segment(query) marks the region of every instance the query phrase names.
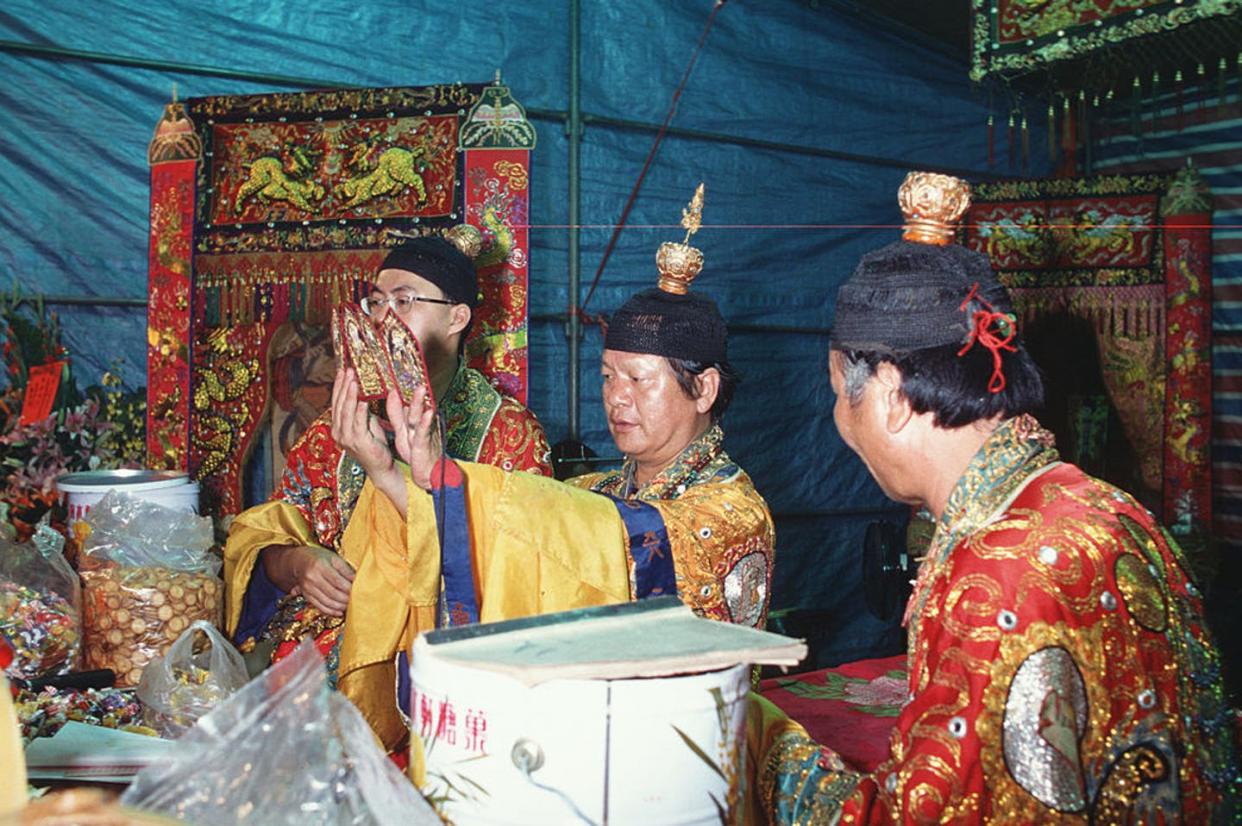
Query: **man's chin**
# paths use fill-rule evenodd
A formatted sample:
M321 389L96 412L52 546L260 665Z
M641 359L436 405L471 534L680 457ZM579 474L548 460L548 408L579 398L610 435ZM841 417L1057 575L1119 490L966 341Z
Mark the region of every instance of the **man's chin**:
M623 432L619 434L610 428L610 432L616 449L623 455L628 455L632 454L637 446L629 433Z

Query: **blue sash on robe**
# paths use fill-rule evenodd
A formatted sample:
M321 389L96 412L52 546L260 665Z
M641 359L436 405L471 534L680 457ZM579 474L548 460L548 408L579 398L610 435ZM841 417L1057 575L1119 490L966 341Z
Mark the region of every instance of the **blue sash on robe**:
M472 624L479 622L479 610L475 590L475 581L465 498L465 479L460 473L453 473L451 479L447 473L440 475L433 487L432 494L440 538L441 558L441 593L436 625L440 627ZM408 709L410 688L408 651L400 651L397 660L397 699L400 710Z
M676 584L675 569L671 545L662 515L656 507L638 500L625 499L602 493L612 500L626 528L629 539L628 552L634 566L635 590L634 598L639 600L664 595L678 596Z

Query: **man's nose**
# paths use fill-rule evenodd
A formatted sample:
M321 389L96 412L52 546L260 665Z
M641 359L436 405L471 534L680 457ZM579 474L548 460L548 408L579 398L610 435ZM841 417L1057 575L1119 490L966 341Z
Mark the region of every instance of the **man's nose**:
M604 402L609 407L615 407L624 406L629 403L629 393L618 383L611 383L605 386L604 393Z

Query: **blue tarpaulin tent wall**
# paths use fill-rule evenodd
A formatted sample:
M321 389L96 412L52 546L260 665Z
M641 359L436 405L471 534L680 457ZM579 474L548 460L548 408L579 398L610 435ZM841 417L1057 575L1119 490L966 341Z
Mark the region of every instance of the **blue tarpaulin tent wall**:
M100 1L88 5L10 0L0 14L0 278L55 297L80 384L93 383L114 357L123 357L128 385L144 384L148 192L147 143L175 81L180 97L299 90L317 85L380 86L489 81L498 69L538 126L531 203L531 404L555 442L569 432L565 313L568 304L570 143L567 134L571 18L579 10L582 131L579 173L583 296L713 5L709 0L602 2L320 2L308 5L237 0L221 3ZM893 626L871 617L861 605L859 555L865 525L885 513L902 518L835 433L825 356L835 291L863 252L897 238L895 190L908 168L987 172L987 100L968 84L966 65L860 13L855 3L733 0L720 10L653 167L588 310L607 314L633 292L653 284L658 243L680 236L676 223L697 182L707 182L705 226L696 239L708 262L697 285L714 296L732 325L730 353L746 379L725 422L730 453L749 471L777 517L778 549L773 608L818 612L823 662L851 659L901 644ZM601 410L598 375L600 329L587 326L581 346L581 438L600 455L615 455ZM137 300L132 304L66 304L82 296Z

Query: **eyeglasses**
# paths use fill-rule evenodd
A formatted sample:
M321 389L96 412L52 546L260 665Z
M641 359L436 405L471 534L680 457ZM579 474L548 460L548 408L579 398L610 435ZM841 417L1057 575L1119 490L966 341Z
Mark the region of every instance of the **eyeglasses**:
M369 316L375 315L389 306L397 315L403 315L412 307L414 302L420 302L447 305L453 305L460 303L449 299L425 297L410 293L401 293L396 295L385 297L364 297L360 302L363 312Z

